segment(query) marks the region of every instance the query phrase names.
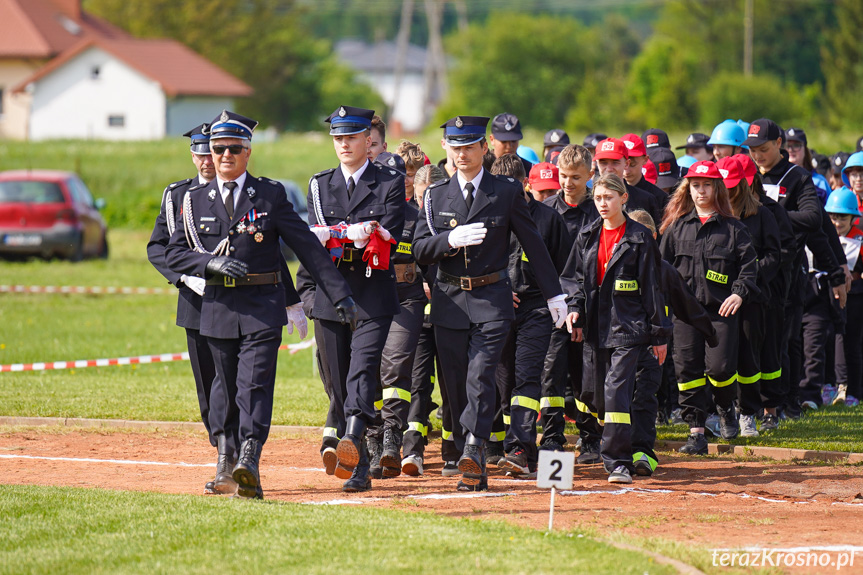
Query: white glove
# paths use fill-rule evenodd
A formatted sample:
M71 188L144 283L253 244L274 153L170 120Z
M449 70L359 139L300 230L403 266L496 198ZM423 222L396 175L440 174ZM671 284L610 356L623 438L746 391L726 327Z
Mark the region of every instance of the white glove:
M566 295L561 294L546 301L550 311L552 320L556 328L561 328L566 320L567 312Z
M378 226L377 229L378 232L384 240L388 242L390 241L392 237L390 233L390 232L381 226Z
M308 326L307 319L302 308L302 302L286 307L287 319L287 334L293 334L294 325L296 326L301 340L307 336L308 330Z
M331 237L330 231L327 226L316 225L314 226L310 226L310 230L317 238L324 247Z
M204 294L206 283L206 279L192 276L182 275L181 280L185 285L191 289L200 296L203 296Z
M373 229L371 222L366 222L364 223L359 223L348 226L346 233L347 239L351 240L357 248L362 249L367 245Z
M487 231L483 223L473 223L455 227L448 235L448 243L453 248L459 248L469 246L477 245L481 244L486 235Z

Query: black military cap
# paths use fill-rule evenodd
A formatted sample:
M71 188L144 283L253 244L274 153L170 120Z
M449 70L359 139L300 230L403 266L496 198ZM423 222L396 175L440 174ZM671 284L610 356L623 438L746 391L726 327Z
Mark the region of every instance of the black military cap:
M607 134L599 133L592 133L585 137L583 142L583 146L592 150L595 149L598 143L608 138Z
M708 141L710 140L710 136L703 133L691 133L687 138L685 144L674 148L679 150L689 148L696 148L701 147L707 149L708 151L712 151L712 145L708 145Z
M849 153L843 151L839 151L830 158L831 168L832 172L834 176L840 176L845 165L850 155Z
M329 135L350 135L359 133L370 129L372 120L375 114L374 110L360 108L349 106L341 106L324 121L330 124Z
M856 151L859 152L859 151L863 151L863 136L862 136L857 140L856 147Z
M806 135L803 129L797 128L789 128L785 131L786 141L794 141L802 143L805 148L808 144Z
M374 159L374 163L378 164L384 167L398 171L401 175L406 175L406 166L402 157L396 154L389 152L382 152Z
M655 147L648 150L648 156L655 166L657 171L657 177L656 186L663 188L669 188L675 186L679 179L680 169L677 163L676 157L673 151L664 147Z
M220 116L218 116L209 124L210 140L226 138L236 138L240 139L251 140L254 129L258 126L258 122L251 119L224 109Z
M776 123L769 119L763 118L754 121L750 124L746 139L743 141L742 145L751 147L754 146L759 146L769 141L774 141L780 138L784 138L783 132Z
M570 144L570 139L568 135L564 130L558 129L552 129L545 134L543 142L543 147L564 147Z
M463 146L478 142L485 138L487 125L489 121L489 117L465 116L458 116L449 120L439 127L444 128L444 139L447 144L453 146Z
M192 153L200 155L209 155L211 152L209 148L209 142L210 138L209 131L209 124L205 123L190 130L183 134L184 137L189 137L191 140L190 148Z
M505 141L517 141L523 139L523 136L519 120L515 115L508 113L503 113L496 115L492 121L491 133L496 140Z
M669 149L671 149L669 137L665 131L657 128L652 128L647 130L643 133L642 138L646 148L650 149L658 147Z

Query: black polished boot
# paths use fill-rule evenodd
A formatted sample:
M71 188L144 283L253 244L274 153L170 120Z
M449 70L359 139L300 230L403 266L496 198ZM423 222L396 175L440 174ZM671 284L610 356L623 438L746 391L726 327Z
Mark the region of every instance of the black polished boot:
M262 491L260 488L259 467L259 459L261 454L262 446L261 442L256 439L250 439L243 441L240 451L239 459L233 470L233 478L237 485L237 496L244 498L262 498Z
M380 461L382 469L382 473L384 477L398 477L401 473L401 458L402 436L400 432L391 428L386 428L384 432L383 441L383 453Z
M370 475L370 461L368 451L363 443L361 445L359 457L357 464L353 468L351 476L343 485L343 491L351 493L368 491L372 488L372 483Z
M231 495L235 493L237 489L237 482L232 478L233 469L236 463L232 449L228 448L227 443L227 438L223 435L217 437L218 458L215 478L213 482L213 489L214 493Z
M484 440L475 436L471 433L468 433L465 442L465 446L461 457L458 462L458 468L462 473L462 479L460 483L469 486L479 485L483 477L487 477L485 456L484 449Z
M352 472L354 468L360 461L361 455L364 451L364 435L366 427L366 423L360 418L356 416L351 416L346 423L346 431L345 435L339 442L336 451L338 459L338 467ZM338 469L335 475L339 476Z

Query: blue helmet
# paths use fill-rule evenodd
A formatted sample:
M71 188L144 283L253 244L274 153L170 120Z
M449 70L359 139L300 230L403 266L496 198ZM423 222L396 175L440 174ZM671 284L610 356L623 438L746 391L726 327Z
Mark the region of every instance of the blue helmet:
M536 164L540 162L538 155L532 148L523 145L519 145L516 152L518 156L529 161L530 163Z
M845 166L842 170L841 174L842 180L846 186L851 187L850 181L846 173L847 170L851 167L863 167L863 152L856 152L850 156L846 162Z
M844 186L830 193L826 202L825 211L829 213L840 214L846 214L854 216L861 216L858 207L858 199L856 194L847 187Z
M731 119L727 119L715 127L708 142L709 145L725 145L741 147L743 142L746 138L746 133L742 127L738 123Z
M680 176L681 178L686 176L689 168L697 161L693 156L684 155L677 159L677 163L680 169Z

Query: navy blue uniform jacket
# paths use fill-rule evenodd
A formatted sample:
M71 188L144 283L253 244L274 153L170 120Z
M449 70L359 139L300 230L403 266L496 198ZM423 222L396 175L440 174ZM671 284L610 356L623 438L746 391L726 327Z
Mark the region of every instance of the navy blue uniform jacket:
M190 188L199 185L199 181L196 177L172 183L165 189L159 215L157 217L154 228L147 246L148 259L157 271L178 288L179 293L176 317L176 324L181 327L199 330L202 298L180 280L182 274L172 271L165 261L165 251L170 239L167 223L166 209L168 197L172 200L175 226L183 226L180 216L183 198ZM300 298L293 284L287 264L282 260L282 278L285 291L286 303L289 306L300 302Z
M603 220L599 219L578 234L561 279L569 295L568 301L569 313L576 312L579 316L576 326L584 328L584 341L594 347L603 348L642 345L662 345L666 343L668 328L664 308L664 299L661 293L661 275L659 251L651 232L644 226L624 214L626 219L624 233L607 264L602 284L598 283L598 249Z
M279 271L284 264L279 242L279 237L291 248L318 283L336 301L351 295L350 289L335 269L327 252L294 209L280 183L264 178L256 178L247 173L244 189L236 192L240 194L232 220L228 217L215 181L189 190L192 205L193 223L204 249L212 252L223 238L230 238L230 256L245 262L251 275ZM231 339L268 328L287 324L285 309L287 302L283 285L256 285L243 287L207 286L202 301L200 330L202 335L222 339ZM179 222L165 252L166 263L173 272L206 278L206 265L214 256L208 253L197 253L189 246L182 221ZM260 242L255 240L255 234L237 231L236 226L252 210L257 210L256 231L261 233ZM283 282L290 281L290 277L282 277Z
M405 197L404 178L395 171L370 162L349 199L345 180L339 168L326 170L313 176L310 181L307 200L310 225L337 225L342 222L352 224L369 221L376 221L398 241L402 236L402 231L405 224ZM366 277L366 264L362 260L362 251L355 253L352 261L336 260L338 270L351 289L358 308L358 319L362 320L397 315L400 309L392 256L396 250L396 245L392 245L389 270L371 270L370 277ZM299 290L308 316L313 318L334 321L340 321L334 306L335 300L318 290L317 282L303 263L298 273ZM318 214L314 201L312 188L317 180L322 214Z
M467 291L457 286L438 281L433 284L431 312L431 323L450 329L468 329L471 324L514 319L511 283L507 275L510 247L510 234L514 232L527 256L543 298L549 299L562 293L557 272L543 240L531 218L521 185L512 179L485 172L475 193L473 204L469 212L457 178L443 180L427 188L425 195L425 205L418 220L413 245L413 254L421 265L429 265L439 262L439 270L458 277L477 277L499 272L507 276L503 280ZM483 223L488 232L481 245L455 250L448 243L449 232L457 226L471 223Z

